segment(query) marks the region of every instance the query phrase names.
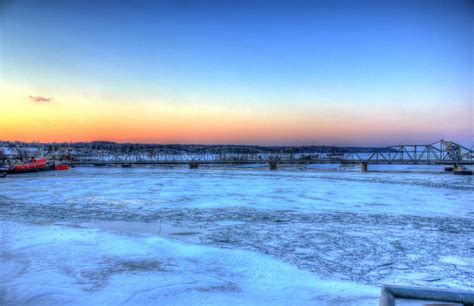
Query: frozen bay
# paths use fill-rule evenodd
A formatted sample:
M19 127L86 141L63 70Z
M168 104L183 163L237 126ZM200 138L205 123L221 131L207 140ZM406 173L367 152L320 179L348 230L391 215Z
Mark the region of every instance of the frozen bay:
M148 304L194 304L377 305L380 285L384 283L474 290L474 182L472 178L443 174L411 173L363 173L352 171L329 172L295 169L284 169L272 172L262 169L242 169L76 168L69 171L13 176L0 180L0 304Z

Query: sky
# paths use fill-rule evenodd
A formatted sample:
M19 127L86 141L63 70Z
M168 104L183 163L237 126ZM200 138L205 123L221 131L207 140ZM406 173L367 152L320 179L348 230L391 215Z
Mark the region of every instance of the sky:
M392 1L353 1L345 0L323 1L104 1L28 1L0 0L0 140L42 141L46 142L107 140L120 142L288 145L315 144L360 146L431 143L441 139L453 140L469 146L473 145L473 87L474 1L450 1L408 0Z

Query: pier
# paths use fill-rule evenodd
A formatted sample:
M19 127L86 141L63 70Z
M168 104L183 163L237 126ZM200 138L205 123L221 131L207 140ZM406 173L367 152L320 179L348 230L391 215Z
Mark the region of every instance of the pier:
M397 299L413 300L418 301L424 305L447 305L445 306L454 305L470 306L474 305L474 292L470 291L438 289L431 289L416 287L386 285L382 287L381 296L379 306L395 306ZM435 300L437 304L431 304ZM424 304L429 302L430 304Z

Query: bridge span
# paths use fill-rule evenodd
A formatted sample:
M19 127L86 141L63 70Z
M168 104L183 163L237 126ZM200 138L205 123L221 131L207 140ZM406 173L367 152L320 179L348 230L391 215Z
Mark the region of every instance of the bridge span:
M70 153L70 163L74 165L121 165L125 166L140 165L187 165L191 168L197 168L201 165L233 165L256 164L268 164L271 169L276 169L278 164L360 164L362 171L366 171L369 164L420 165L444 165L458 171L465 170L464 165L474 165L474 151L466 147L451 141L441 140L435 143L424 145L400 145L368 149L343 147L312 146L304 147L287 147L277 150L266 150L248 146L214 146L201 149L184 149L180 150L165 148L157 148L127 152L104 150L81 150Z

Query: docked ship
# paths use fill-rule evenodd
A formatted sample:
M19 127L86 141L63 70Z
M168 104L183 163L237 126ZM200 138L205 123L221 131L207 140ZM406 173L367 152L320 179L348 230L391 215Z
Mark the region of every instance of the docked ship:
M13 165L9 167L6 171L7 174L15 174L33 172L45 171L58 170L67 170L68 166L65 164L56 164L50 161L43 157L39 158L33 158L26 162L20 162Z

